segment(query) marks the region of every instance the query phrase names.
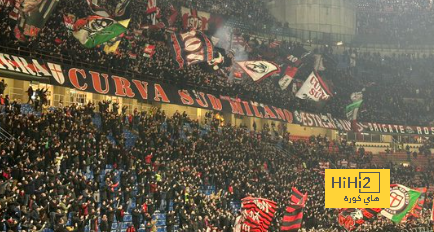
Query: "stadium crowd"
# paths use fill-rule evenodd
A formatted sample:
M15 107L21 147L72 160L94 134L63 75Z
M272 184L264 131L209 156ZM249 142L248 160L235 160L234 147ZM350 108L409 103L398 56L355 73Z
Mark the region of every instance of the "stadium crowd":
M338 161L344 159L357 162L358 167L371 168L383 168L372 163L367 154L356 154L351 141L331 141L322 136L312 137L307 140L289 141L288 134L275 131L274 127L266 126L260 131L250 131L245 128L222 124L218 118L210 115L204 123L191 119L184 113L177 112L172 116L157 108L152 108L147 112L136 112L132 115L127 115L115 104L100 102L96 112L96 105L90 103L83 106L73 105L52 109L40 116L20 114L20 108L15 107L0 116L0 124L12 137L1 144L0 167L0 201L1 229L8 231L43 231L48 228L58 231L111 231L112 225L120 231L124 220L130 215L127 231L137 231L140 227L148 231L157 231L157 226L152 214L166 214L166 231L172 231L176 228L183 232L212 231L232 231L238 208L232 204L247 196L257 196L271 199L279 203L279 209L269 231L278 231L284 207L288 203L291 189L295 187L309 195L304 213L303 226L307 231L344 231L337 223L337 211L324 208L324 185L319 162L326 161L339 168ZM429 213L432 195L427 197L421 218L397 225L381 217L364 225L358 231L401 231L405 228L430 226ZM412 187L428 187L434 180L430 172L420 173L413 167L401 167L390 164L392 182ZM122 132L126 128L137 128L138 138L133 146L128 149ZM210 196L201 190L206 186L214 186L215 190Z
M368 53L359 53L355 50L350 50L342 54L334 54L331 47L323 47L312 52L324 54L328 58L326 64L327 69L321 73L335 93L334 97L326 103L318 105L311 102L295 98L293 88L282 91L277 83L277 78L267 78L258 84L247 78L241 79L211 71L200 65L189 66L182 70L176 70L170 53L170 49L165 42L165 30L144 31L143 26L146 22L146 6L137 1L132 1L132 16L129 27L119 47L119 52L107 54L100 48L86 49L69 33L63 24L63 14L73 13L79 18L93 14L85 1L69 1L61 1L56 10L38 37L27 43L19 43L13 36L13 21L7 18L11 8L0 11L0 17L7 19L1 21L0 26L3 36L0 37L1 44L6 46L1 50L13 52L30 50L30 53L23 53L34 57L44 53L45 58L52 56L60 57L61 61L68 62L85 67L122 74L126 71L128 76L132 75L149 79L156 79L185 87L191 86L197 89L203 89L207 91L279 106L292 110L304 110L313 112L332 113L335 117L345 118L344 109L350 102L351 93L365 88L364 103L359 120L379 122L418 125L425 125L433 122L432 112L434 108L430 87L432 83L432 56L402 55L393 55L389 57ZM260 57L282 64L287 56L300 48L301 44L283 41L276 47L270 47L274 39L267 40L255 38L254 34L235 32L242 36L247 45L246 54L253 59ZM224 15L231 14L244 18L248 12L257 12L255 18L260 14L261 22L264 17L261 3L246 7L224 7L217 4L214 10L207 0L182 4L186 6L195 5L201 9ZM296 76L295 86L300 87L302 80L306 78L312 69L313 63L312 58L307 58ZM146 44L156 44L156 54L150 59L143 56L143 49ZM162 17L169 15L174 5L179 9L181 2L175 2L171 5L161 1ZM337 60L342 60L344 68L335 69ZM178 19L172 26L179 29L181 25ZM352 58L357 61L353 68L350 64ZM230 4L241 4L238 0ZM421 114L415 115L416 110Z
M307 231L344 231L338 224L337 211L324 208L324 194L323 177L319 162L330 162L332 166L341 167L343 159L355 163L362 168L391 168L392 182L412 187L430 187L434 181L434 171L421 172L415 167L405 167L389 164L382 166L372 163L372 157L362 152L357 153L352 141L331 141L322 136L312 137L307 140L291 141L288 134L271 125L253 131L223 123L211 114L204 122L189 118L185 113L176 112L172 117L156 107L145 113L135 110L132 115L115 103L103 102L81 106L75 104L44 111L42 115L22 114L20 103L5 101L5 113L0 114L0 124L12 137L0 143L0 231L43 231L48 228L55 231L111 231L114 225L119 232L126 223L129 232L143 228L147 231L157 231L156 214L165 214L167 231L197 232L202 231L231 231L238 212L236 205L246 196L265 197L279 203L279 209L269 231L279 231L282 215L292 187L308 193L308 200L304 211L303 228ZM336 94L331 100L320 106L295 98L292 89L280 90L273 77L256 84L249 79L234 80L200 66L190 66L182 70L175 70L163 30L147 31L142 28L146 21L146 5L132 0L132 19L117 54L106 54L100 49L85 49L63 28L63 14L73 13L80 18L92 14L86 1L66 0L61 2L38 37L27 43L21 43L14 39L12 21L7 17L11 8L0 10L0 37L1 51L31 50L27 55L44 58L51 56L89 68L122 72L172 83L184 87L191 86L204 88L210 91L298 110L329 113L342 118L352 92L364 90L364 105L360 113L360 120L418 125L432 123L434 106L432 87L432 56L401 55L383 56L351 50L336 55L328 46L315 51L328 57L327 69L321 73ZM402 1L376 1L377 6L366 0L358 4L366 8L359 23L359 33L384 32L398 37L411 35L429 26L418 22L431 12L430 1L405 1L407 5L398 5L390 9L389 3ZM181 5L195 8L264 28L276 23L265 10L263 1L178 1L159 1L163 17L169 15L173 6L179 10ZM274 39L263 41L244 31L243 38L249 46L247 53L252 58L262 57L281 63L286 56L300 48L300 44L282 41L276 48L269 48ZM433 195L428 193L421 217L396 225L381 216L363 225L357 231L402 231L409 228L430 227L429 212ZM397 13L403 13L407 18L420 8L427 12L405 22L410 30L398 31L393 24ZM300 80L306 77L312 69L312 60L307 59L296 77ZM155 54L151 59L143 57L143 47L148 43L157 45ZM124 134L125 129L136 131L138 139L130 145ZM344 68L333 67L333 60L342 60ZM203 189L210 186L216 189L210 196ZM0 94L8 87L0 82ZM115 1L107 1L108 6L114 7ZM381 13L369 11L373 8L381 9ZM172 26L180 28L179 20Z
M383 0L375 1L363 0L361 1L357 1L358 8L357 15L357 32L359 36L376 37L375 42L380 43L393 43L401 45L401 47L405 47L411 44L423 43L421 44L431 43L426 38L427 34L431 34L433 30L432 23L434 19L433 4L432 0Z

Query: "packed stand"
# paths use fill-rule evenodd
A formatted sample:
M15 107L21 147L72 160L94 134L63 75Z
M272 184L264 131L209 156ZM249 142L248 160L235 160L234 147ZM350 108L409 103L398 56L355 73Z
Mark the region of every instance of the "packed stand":
M429 87L432 83L431 79L432 56L424 57L398 55L389 57L383 57L377 54L359 53L353 50L342 55L346 63L350 62L350 56L354 53L357 58L357 66L346 69L335 69L332 64L321 74L328 82L335 95L330 101L319 105L295 98L293 90L289 88L283 92L278 85L276 78L267 78L258 84L247 78L239 80L208 70L201 65L191 65L182 70L173 69L174 63L170 53L170 48L165 44L166 36L163 30L148 31L141 28L146 21L146 5L132 0L132 17L129 28L121 42L118 54L105 54L100 48L86 49L73 37L69 35L63 23L63 14L74 12L78 18L93 14L85 1L62 1L38 37L27 44L20 43L13 37L13 24L7 15L11 8L0 11L0 17L5 18L0 25L2 33L0 40L2 44L8 46L1 49L8 53L9 49L19 49L22 54L38 57L38 53L45 54L43 58L54 56L68 64L72 58L74 64L103 71L111 70L111 72L172 83L182 88L190 87L204 90L211 93L222 94L286 108L290 110L303 110L312 112L331 113L338 118L345 118L344 111L345 106L350 103L349 97L351 93L366 88L364 103L359 119L360 121L423 125L433 121L432 114L434 103L431 98L432 92ZM249 56L256 58L260 57L281 64L286 56L303 45L282 40L278 47L273 48L269 46L275 39L263 40L247 33L240 33L249 48ZM212 10L209 2L188 2L184 4L175 1L172 5L161 1L162 15L170 15L174 6L179 11L180 6L197 6L197 8L224 15L233 13L238 10L240 17L248 12L261 12L261 19L265 18L261 10L252 10L248 7L262 7L261 3L246 7L223 7L223 2ZM308 59L295 77L299 84L307 77L312 69L312 59ZM148 44L157 44L155 55L150 59L143 56L143 47ZM314 51L328 56L332 61L337 59L330 46ZM108 2L108 6L114 6L113 2ZM180 28L179 21L174 26ZM236 1L229 4L241 4ZM22 52L29 49L30 53ZM421 113L415 115L416 110Z
M377 1L363 0L357 2L357 33L361 40L360 42L366 42L370 38L373 43L393 43L398 44L403 47L414 44L431 44L430 40L424 39L429 37L428 34L432 34L434 29L432 26L434 21L433 2L429 0L379 0ZM376 40L371 39L376 38Z
M247 196L265 197L278 202L279 210L269 231L279 231L279 224L292 187L296 187L309 195L302 226L308 231L319 231L323 228L329 231L342 231L337 222L337 211L324 209L324 194L323 177L318 165L320 161L330 161L335 167L342 158L352 161L357 159L359 167L382 168L368 160L356 156L353 144L345 141L330 141L322 136L312 137L306 141L288 141L288 134L279 133L274 126L265 126L263 131L250 131L242 127L234 127L223 123L217 115L208 115L205 125L177 111L171 118L162 110L154 107L147 112L134 111L131 120L123 119L130 116L109 102L101 102L97 113L95 105L90 103L84 106L73 105L51 110L40 116L20 114L18 107L0 115L1 126L12 135L11 140L2 142L1 151L0 211L2 219L0 226L8 231L28 230L41 232L45 227L58 231L111 231L112 226L119 231L125 226L131 231L141 228L147 231L157 231L156 215L165 214L166 231L208 231L231 231L239 209L232 204ZM420 174L412 167L406 168L390 165L392 182L412 187L428 186L433 180L431 173ZM369 223L359 231L399 231L403 227L429 226L427 212L424 208L423 218L395 226L389 221L381 218L373 224ZM123 128L137 128L139 138L131 149L126 149L122 134ZM205 194L203 188L211 185L216 190L210 195ZM93 124L97 116L101 117L101 130Z
M377 53L361 52L352 49L347 51L340 57L348 63L350 54L355 54L357 65L330 75L334 83L340 83L334 85L334 90L337 94L322 110L326 112L331 112L335 115L341 118L345 118L343 106L348 105L351 93L356 92L363 91L363 103L358 120L365 122L392 123L407 125L431 125L434 121L433 115L434 103L432 99L433 95L433 91L429 88L433 83L433 75L434 71L430 64L434 59L433 55L407 54L393 54L389 56L383 56Z

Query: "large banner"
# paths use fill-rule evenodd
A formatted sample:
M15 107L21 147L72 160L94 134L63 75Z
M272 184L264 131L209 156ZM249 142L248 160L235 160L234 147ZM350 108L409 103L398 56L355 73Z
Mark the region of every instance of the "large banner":
M53 85L65 87L93 93L136 99L142 102L152 101L200 108L239 115L253 117L275 120L292 123L292 113L288 110L273 106L217 94L190 89L181 89L172 85L139 79L119 76L101 72L47 62L35 59L31 59L0 53L0 73L5 73L10 75L25 75L31 77L40 79L45 78L45 81Z
M317 114L300 111L295 111L294 114L294 122L303 126L312 127L317 127L342 131L350 131L352 130L351 126L351 122L348 120L338 119L329 114ZM364 130L363 126L359 123L358 127L357 129L361 132Z
M7 77L38 81L89 92L120 97L133 98L143 102L153 101L201 108L244 116L268 119L298 124L309 127L317 127L342 131L353 131L350 120L336 118L329 114L318 114L299 111L290 112L289 110L273 106L215 93L198 91L193 89L181 89L175 86L141 79L135 79L128 77L123 77L111 74L48 62L40 59L23 57L0 53L0 73ZM357 122L355 126L356 132L388 134L417 135L434 135L434 126L413 126L373 123Z
M199 31L192 30L186 33L182 33L178 34L172 33L170 36L170 44L172 48L172 53L177 64L179 69L181 69L189 65L195 64L203 62L209 62L213 59L213 55L214 49L213 45L206 35Z
M356 122L353 129L352 126L351 120L341 119L334 117L330 114L321 114L311 113L297 110L292 113L294 113L294 123L309 127L318 127L327 129L331 129L348 132L352 131L362 133L394 134L409 135L434 135L434 126L411 126L403 125L365 122Z

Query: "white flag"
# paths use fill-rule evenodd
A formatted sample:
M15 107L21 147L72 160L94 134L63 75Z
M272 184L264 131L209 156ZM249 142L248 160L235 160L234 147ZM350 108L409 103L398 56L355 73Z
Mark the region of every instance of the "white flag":
M323 58L321 54L315 54L314 57L314 70L317 71L323 71L327 68L325 68L323 62Z
M328 100L332 95L332 94L322 79L317 73L313 72L312 72L308 78L306 80L303 85L297 93L296 96L297 97L301 99L309 99L317 102L321 100Z
M239 61L238 64L244 71L247 74L251 77L253 81L257 82L276 73L280 73L280 67L275 64L271 62L265 61Z

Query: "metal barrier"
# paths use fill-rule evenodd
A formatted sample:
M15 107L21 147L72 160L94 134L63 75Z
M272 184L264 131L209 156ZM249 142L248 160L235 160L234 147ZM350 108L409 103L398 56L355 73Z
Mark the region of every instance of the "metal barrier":
M5 130L4 128L0 127L0 140L7 141L11 140L13 137L10 133Z

